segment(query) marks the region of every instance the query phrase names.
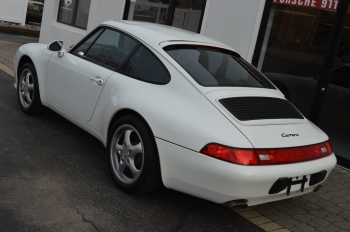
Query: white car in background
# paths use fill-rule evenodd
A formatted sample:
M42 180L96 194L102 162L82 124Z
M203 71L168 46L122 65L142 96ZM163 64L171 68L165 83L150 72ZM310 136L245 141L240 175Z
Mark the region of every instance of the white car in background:
M62 41L54 41L48 45L38 44L28 44L19 48L14 61L14 66L19 104L25 114L41 113L45 105L96 137L105 145L111 174L119 188L130 193L141 193L154 191L163 186L219 203L224 203L231 207L238 205L252 205L294 197L317 190L335 166L336 160L326 134L306 119L300 113L269 80L228 46L204 36L172 27L133 21L109 21L102 24L69 50L64 50Z

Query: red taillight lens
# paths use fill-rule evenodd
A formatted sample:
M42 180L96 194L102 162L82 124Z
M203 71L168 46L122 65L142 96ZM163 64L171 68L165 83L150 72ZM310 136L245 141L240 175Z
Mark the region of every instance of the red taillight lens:
M232 148L224 146L217 144L208 144L201 150L201 154L202 153L215 158L233 163L245 165L258 165L259 163L256 155L253 150L247 149L240 149Z
M201 154L202 153L215 158L229 162L237 164L246 165L265 165L284 164L301 162L308 161L321 158L332 154L333 153L331 145L329 141L319 144L301 147L288 148L274 149L240 149L228 147L222 145L216 144L208 144L201 150Z

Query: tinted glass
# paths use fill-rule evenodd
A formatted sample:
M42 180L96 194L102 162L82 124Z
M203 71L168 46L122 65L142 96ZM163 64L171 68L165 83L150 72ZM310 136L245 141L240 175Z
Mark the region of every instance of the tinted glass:
M203 16L205 4L206 4L206 0L180 0L182 1L177 1L177 2L172 23L172 26L188 30L194 32L198 32L200 28L199 28L201 20Z
M88 18L90 9L91 1L92 0L60 0L60 3L58 11L58 16L57 20L58 22L85 29L87 28Z
M324 60L327 46L329 42L332 29L336 14L336 12L323 9L319 9L301 6L291 6L292 1L276 1L282 4L273 4L270 13L268 24L258 65L258 69L262 71L284 94L286 98L292 102L306 117L309 117L313 103L315 99L316 89Z
M272 84L260 73L256 69L234 52L216 48L211 48L199 46L180 45L173 45L165 48L168 54L174 58L198 83L204 86L229 86L244 87L267 88L274 88Z
M147 0L141 1L143 0L139 1L130 1L130 7L128 16L128 20L139 21L151 22L154 23L165 24L169 5L169 0Z
M75 15L77 1L67 1L61 0L59 6L58 18L57 21L62 23L71 25L74 24L74 13Z
M350 122L349 118L350 112L350 30L349 32L350 24L350 13L347 13L344 26L342 29L342 34L335 59L332 65L332 71L329 83L325 90L325 96L324 94L322 109L318 123L321 128L329 137L333 147L334 153L339 157L337 162L341 165L346 165L342 158L346 159L349 165L350 163Z
M83 28L87 28L88 19L89 15L90 6L91 2L91 0L86 0L82 1L79 1L77 8L75 23L75 26Z
M165 68L160 62L152 53L142 46L140 46L135 53L122 68L121 71L126 73L139 79L149 82L160 84L167 84L170 80L170 76Z
M74 54L82 56L85 55L85 54L87 50L95 40L101 33L103 30L104 29L99 29L94 33L86 40L80 45L75 48L74 49L72 52Z
M121 63L135 46L136 46L137 42L129 37L123 34L113 30L105 29L100 36L87 52L86 57L93 60L113 68L118 68Z

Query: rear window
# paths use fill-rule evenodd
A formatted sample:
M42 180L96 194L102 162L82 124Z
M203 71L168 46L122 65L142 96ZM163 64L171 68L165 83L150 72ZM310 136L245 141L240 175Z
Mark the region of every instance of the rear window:
M228 50L204 46L190 45L172 45L164 48L164 50L188 72L200 85L209 87L226 86L243 87L266 88L275 89L268 79L264 76L254 67L242 58L236 53Z

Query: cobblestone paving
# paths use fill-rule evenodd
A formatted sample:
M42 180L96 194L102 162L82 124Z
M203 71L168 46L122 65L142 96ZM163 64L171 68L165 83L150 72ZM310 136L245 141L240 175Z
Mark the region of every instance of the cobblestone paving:
M302 196L280 201L254 206L239 212L241 215L267 231L282 232L292 231L295 232L312 231L331 232L341 232L350 231L350 172L340 167L336 167L325 182L322 189L315 193L310 193Z
M13 69L13 60L18 49L18 48L23 45L19 43L5 42L7 41L0 41L0 63L4 64L6 66L11 69Z

